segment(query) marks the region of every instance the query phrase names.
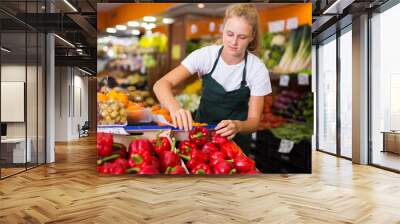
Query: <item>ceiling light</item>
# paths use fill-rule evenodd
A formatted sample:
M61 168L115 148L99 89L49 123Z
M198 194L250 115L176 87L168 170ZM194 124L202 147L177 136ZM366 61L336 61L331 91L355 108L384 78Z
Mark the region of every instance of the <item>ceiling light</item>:
M152 23L141 23L141 27L145 28L146 30L150 30L156 27L156 24Z
M172 24L174 21L174 19L170 18L163 18L162 22L165 24Z
M69 0L64 0L64 1L73 11L78 12L78 10L69 2L67 1Z
M116 29L114 28L107 28L106 31L108 33L116 33Z
M143 19L143 21L148 22L155 22L156 20L156 18L152 16L144 16Z
M128 26L132 27L136 27L140 26L140 23L136 21L130 21L126 24L128 24Z
M140 35L140 31L136 29L134 29L131 31L132 35L137 35L135 36Z
M2 47L0 48L2 52L3 51L7 53L10 53L12 51L6 48Z
M118 30L122 30L121 31L128 29L127 28L125 25L116 25L116 29Z
M199 8L204 8L206 6L202 3L200 3L196 6Z
M56 34L53 35L68 45L74 48L75 48L75 45L74 45L65 39L60 36Z
M77 52L82 52L84 50L77 48L79 49L76 49Z

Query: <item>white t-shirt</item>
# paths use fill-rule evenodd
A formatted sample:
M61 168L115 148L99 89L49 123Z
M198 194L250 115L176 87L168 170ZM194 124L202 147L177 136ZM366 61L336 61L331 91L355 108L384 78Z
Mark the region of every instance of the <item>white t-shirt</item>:
M272 92L268 70L263 62L255 55L249 52L248 55L246 69L246 79L247 85L250 89L250 96L264 96ZM214 63L218 56L218 52L222 45L210 45L212 46L207 46L200 49L196 50L186 57L181 63L192 74L198 73L200 77L211 72ZM224 87L225 91L230 91L239 89L242 78L244 66L244 60L237 64L231 65L226 64L220 56L216 67L212 74L212 78Z

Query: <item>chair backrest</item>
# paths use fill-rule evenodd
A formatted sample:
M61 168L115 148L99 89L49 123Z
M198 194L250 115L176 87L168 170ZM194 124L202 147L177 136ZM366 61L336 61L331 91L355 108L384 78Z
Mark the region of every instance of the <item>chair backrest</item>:
M85 121L84 126L83 124L82 129L89 129L90 128L89 121Z

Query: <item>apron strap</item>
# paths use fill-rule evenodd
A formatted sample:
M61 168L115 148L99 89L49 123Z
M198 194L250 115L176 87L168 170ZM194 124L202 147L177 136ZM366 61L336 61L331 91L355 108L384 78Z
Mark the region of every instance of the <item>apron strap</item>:
M215 61L213 66L212 69L208 74L212 74L215 69L221 54L222 53L223 45L222 46L219 50L217 58Z
M246 70L247 60L248 52L246 49L245 58L245 63L242 77L241 86L241 87L245 87L247 83L246 80Z

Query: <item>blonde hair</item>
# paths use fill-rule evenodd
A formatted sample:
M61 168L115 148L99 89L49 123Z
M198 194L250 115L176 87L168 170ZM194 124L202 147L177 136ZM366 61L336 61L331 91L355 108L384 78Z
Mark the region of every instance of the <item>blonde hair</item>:
M239 4L235 4L231 5L227 8L225 12L224 23L225 24L227 20L235 16L238 17L243 17L249 24L252 28L252 31L253 39L249 44L247 48L251 53L257 54L257 53L259 46L260 35L259 20L259 16L256 8L253 4L247 3L241 3Z

